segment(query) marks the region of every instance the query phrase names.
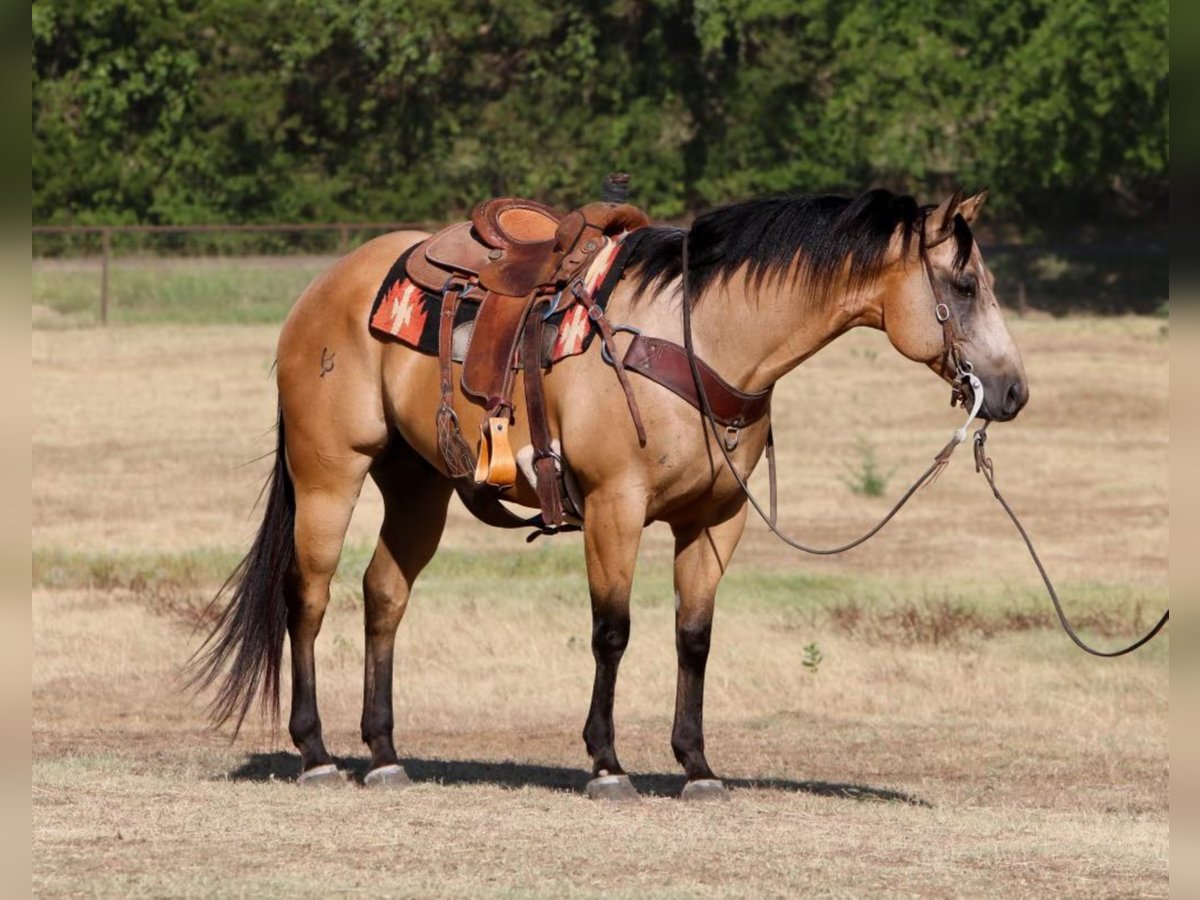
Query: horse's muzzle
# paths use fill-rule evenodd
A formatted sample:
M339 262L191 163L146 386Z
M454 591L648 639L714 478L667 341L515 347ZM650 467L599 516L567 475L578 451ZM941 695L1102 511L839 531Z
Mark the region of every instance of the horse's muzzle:
M984 388L984 400L980 412L980 418L992 421L1008 421L1014 418L1028 402L1029 392L1027 383L1024 378L1000 377L981 377Z

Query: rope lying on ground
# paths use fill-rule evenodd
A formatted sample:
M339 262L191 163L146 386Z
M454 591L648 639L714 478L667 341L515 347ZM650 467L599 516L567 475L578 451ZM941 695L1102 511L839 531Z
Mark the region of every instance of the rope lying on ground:
M1068 637L1082 650L1097 657L1112 658L1125 655L1138 649L1158 634L1169 620L1169 609L1165 611L1156 624L1135 642L1115 651L1099 651L1082 640L1067 618L1055 588L1026 531L1016 514L1001 493L995 481L993 461L986 455L987 423L974 434L974 451L976 471L984 475L994 495L1020 534L1039 572L1051 599L1057 616Z

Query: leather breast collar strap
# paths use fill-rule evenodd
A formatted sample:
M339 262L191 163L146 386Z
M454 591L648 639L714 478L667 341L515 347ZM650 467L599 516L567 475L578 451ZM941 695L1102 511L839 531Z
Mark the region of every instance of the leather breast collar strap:
M769 413L773 388L754 393L743 392L728 384L720 375L701 359L694 357L698 376L694 376L688 352L685 348L671 341L644 335L628 326L618 326L613 330L632 332L634 336L622 359L624 369L636 372L673 392L699 410L703 409L700 393L697 389L697 377L703 386L703 393L712 419L726 429L723 441L730 449L736 447L738 430L761 419ZM605 349L604 358L611 366L612 358Z

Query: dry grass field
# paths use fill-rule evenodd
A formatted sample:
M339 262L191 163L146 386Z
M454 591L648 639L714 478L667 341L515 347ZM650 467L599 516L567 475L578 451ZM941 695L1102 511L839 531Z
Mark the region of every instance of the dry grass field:
M33 331L33 888L38 894L547 896L979 895L1164 895L1169 891L1168 637L1126 660L1085 658L1054 627L1033 566L963 449L948 471L872 543L839 559L796 557L752 523L719 598L706 708L709 760L735 789L730 803L690 805L674 800L683 780L668 748L675 676L668 536L649 529L635 591L633 635L617 691L618 745L644 800L625 807L589 803L581 794L587 763L580 734L592 680L588 603L577 536L536 541L486 528L455 509L442 553L419 583L399 635L396 742L417 785L401 793L298 789L288 736L256 721L235 741L205 729L204 701L180 690L178 668L197 644L196 613L245 547L258 521L251 508L272 444L274 326L151 326ZM999 481L1027 522L1070 608L1097 642L1115 644L1151 622L1168 599L1168 345L1159 320L1027 319L1013 324L1026 358L1033 400L1017 422L990 430ZM852 333L786 379L775 400L786 526L823 543L845 538L875 519L960 422L933 376L898 358L879 334ZM359 776L367 760L358 736L363 636L357 587L382 507L368 489L357 513L318 651L321 704L329 746ZM868 444L889 481L883 497L860 496L848 488Z

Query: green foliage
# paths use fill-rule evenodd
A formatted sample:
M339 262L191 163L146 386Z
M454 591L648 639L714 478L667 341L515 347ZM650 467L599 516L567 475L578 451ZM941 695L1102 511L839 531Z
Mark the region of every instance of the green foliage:
M496 193L522 193L566 206L594 196L603 173L618 168L634 172L636 199L658 217L670 217L742 196L777 190L857 189L876 182L929 196L960 184L991 186L1004 217L1027 226L1104 215L1165 220L1169 177L1168 0L750 0L612 0L589 4L423 0L373 0L347 5L321 0L214 0L201 4L151 0L33 0L33 218L39 222L169 222L362 219L445 219Z
M881 468L873 447L861 438L857 441L856 450L858 457L857 466L848 466L842 480L851 491L862 496L873 497L883 496L893 472L884 472Z
M816 642L812 642L804 647L804 657L802 661L803 666L810 674L816 675L820 665L824 658L819 646Z

